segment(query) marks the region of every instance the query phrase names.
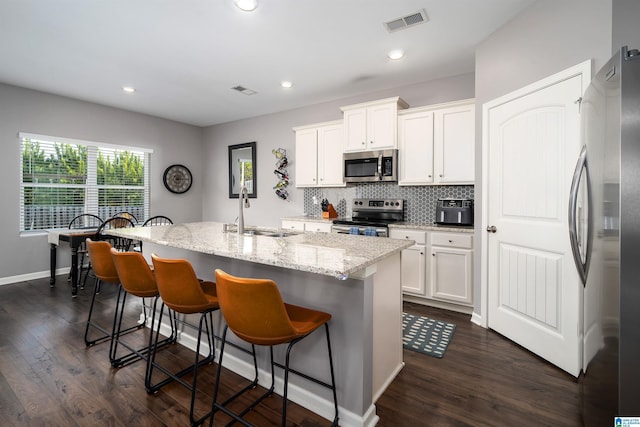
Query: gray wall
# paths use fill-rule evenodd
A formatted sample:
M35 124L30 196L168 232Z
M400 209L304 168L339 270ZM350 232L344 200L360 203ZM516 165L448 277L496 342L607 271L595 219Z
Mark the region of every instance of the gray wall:
M207 183L203 197L203 219L210 220L233 222L238 215L238 199L228 199L228 187L227 146L256 140L258 153L257 160L258 190L258 199L251 199L251 207L244 212L245 224L269 226L280 226L280 217L296 216L304 214L304 190L295 188L296 179L294 159L295 153L294 149L295 137L292 127L341 119L343 114L338 107L356 103L396 96L400 96L412 107L434 104L474 97L474 74L465 74L454 77L406 86L370 94L244 120L209 127L205 129L204 142L205 179ZM289 200L284 202L276 196L273 189L277 179L273 172L277 160L270 150L283 147L287 151L290 162L288 169L290 175Z
M480 315L481 253L485 249L483 240L486 232L481 231L483 194L482 181L482 104L589 59L594 59L594 71L600 68L610 57L612 36L611 24L612 8L611 0L539 0L482 42L476 50L476 161L475 212L476 236L474 267L474 298L475 312Z
M640 1L636 0L613 0L613 36L612 53L621 47L626 45L631 49L640 49Z
M149 148L155 149L151 161L151 214L166 214L178 222L201 220L202 215L203 163L200 155L202 148L202 128L90 103L8 85L0 84L0 144L3 154L0 158L1 169L6 179L0 190L3 205L0 226L0 239L4 252L0 260L0 284L27 278L31 275L49 271L49 254L46 234L19 236L19 160L20 156L18 132L24 132L76 139ZM161 182L165 167L173 163L183 163L190 168L194 176L193 189L184 195L173 195L166 190ZM58 267L70 265L69 250L65 247L58 258Z

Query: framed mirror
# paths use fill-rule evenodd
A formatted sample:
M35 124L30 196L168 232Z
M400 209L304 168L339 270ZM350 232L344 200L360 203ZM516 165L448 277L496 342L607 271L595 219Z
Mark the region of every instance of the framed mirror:
M246 186L249 198L257 198L256 149L256 141L242 144L232 145L228 146L229 174L229 198L238 198L242 185Z

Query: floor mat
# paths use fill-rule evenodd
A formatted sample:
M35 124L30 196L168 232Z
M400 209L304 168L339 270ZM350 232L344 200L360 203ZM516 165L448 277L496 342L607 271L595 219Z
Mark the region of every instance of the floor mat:
M427 354L437 358L442 358L453 335L456 325L451 323L436 320L426 317L403 313L403 347L407 349Z

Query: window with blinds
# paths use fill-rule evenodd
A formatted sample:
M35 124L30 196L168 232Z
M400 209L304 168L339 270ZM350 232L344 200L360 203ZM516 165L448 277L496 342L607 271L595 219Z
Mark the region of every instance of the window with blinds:
M21 155L20 228L21 232L35 231L53 228L65 228L76 215L90 213L106 219L120 212L130 212L141 222L149 216L149 163L151 150L131 147L123 147L99 143L38 135L20 133Z

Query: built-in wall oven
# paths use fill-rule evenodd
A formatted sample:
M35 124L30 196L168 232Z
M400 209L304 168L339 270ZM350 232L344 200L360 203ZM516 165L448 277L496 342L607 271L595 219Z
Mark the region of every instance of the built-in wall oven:
M352 201L352 216L351 220L334 220L332 226L332 232L344 234L356 234L383 237L389 237L388 225L395 222L404 221L405 213L405 204L403 199L373 199L359 198Z

